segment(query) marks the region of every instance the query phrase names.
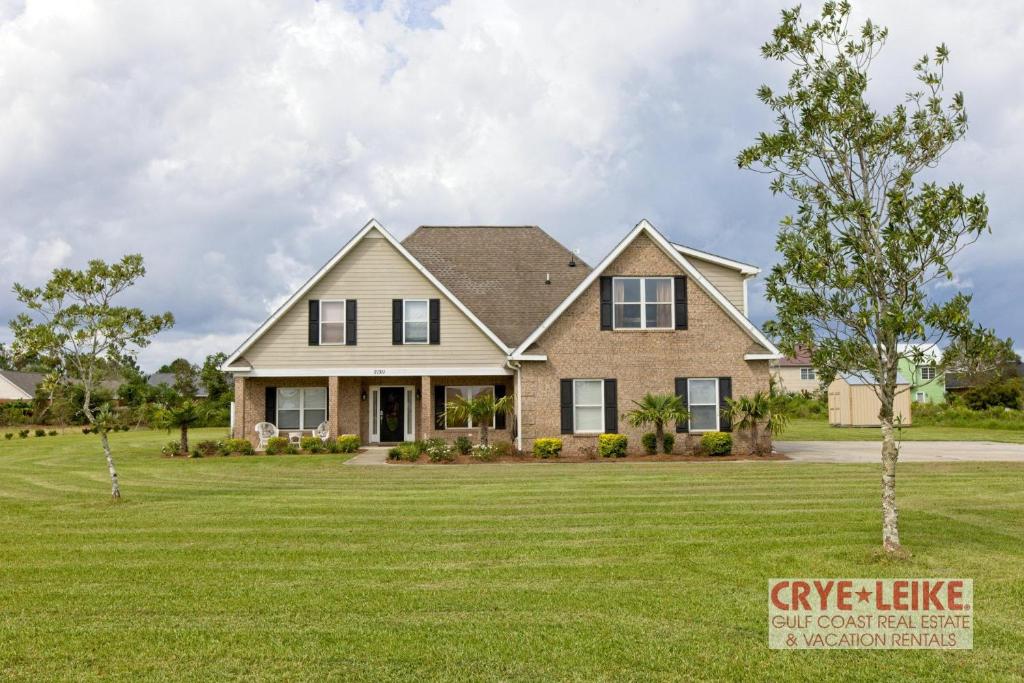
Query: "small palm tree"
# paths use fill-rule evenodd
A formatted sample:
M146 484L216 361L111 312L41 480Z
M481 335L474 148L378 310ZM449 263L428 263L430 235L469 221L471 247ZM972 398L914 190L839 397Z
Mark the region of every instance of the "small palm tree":
M633 401L637 408L627 413L625 417L628 423L634 427L643 427L647 425L654 425L657 444L665 451L665 425L674 422L681 422L689 419L689 413L684 407L681 398L671 394L655 395L648 393L639 401Z
M754 453L760 455L764 454L759 442L759 426L764 425L772 435L777 436L782 433L789 421L790 417L783 402L779 400L777 396L765 391L758 391L754 394L736 399L726 399L727 406L724 412L731 420L734 427L741 429L749 429Z
M204 406L191 400L185 400L169 406L160 406L155 412L154 423L158 426L169 430L175 428L180 429L180 454L189 455L188 433L189 429L200 425L206 419L206 410Z
M514 400L511 394L496 400L492 393L481 393L469 399L458 396L445 404L444 410L438 417L453 422L459 422L468 421L479 426L481 445L488 445L488 435L491 422L496 414L511 415L514 410Z

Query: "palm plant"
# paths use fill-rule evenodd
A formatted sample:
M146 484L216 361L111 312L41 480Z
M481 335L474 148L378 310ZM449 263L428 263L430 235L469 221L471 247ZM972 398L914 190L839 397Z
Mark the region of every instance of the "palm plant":
M488 392L479 394L468 399L461 396L456 396L445 404L444 410L438 417L451 422L465 422L479 425L481 445L488 445L488 435L491 422L496 414L511 415L514 410L514 400L512 395L507 395L499 399L495 399L494 395Z
M628 412L624 417L631 426L640 428L651 424L654 428L657 442L665 452L665 425L672 422L681 422L689 419L689 413L684 407L680 397L670 394L655 395L648 393L639 401L633 401L637 408Z
M198 426L206 419L206 411L205 406L191 400L185 400L168 406L161 406L156 409L153 419L155 425L169 430L175 428L180 429L180 453L187 456L189 452L188 441L188 429Z
M782 433L790 419L785 403L781 401L773 393L760 390L749 396L741 397L737 399L726 399L727 406L723 412L730 418L735 429L749 429L754 453L760 455L764 454L759 441L759 426L765 426L772 435L777 436Z

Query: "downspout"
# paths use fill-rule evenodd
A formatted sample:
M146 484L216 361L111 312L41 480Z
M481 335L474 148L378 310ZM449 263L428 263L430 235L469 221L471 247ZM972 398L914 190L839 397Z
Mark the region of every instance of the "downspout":
M514 371L515 416L516 426L516 433L515 444L517 450L522 450L522 416L521 407L522 403L521 386L521 362L512 360L508 358L505 365Z

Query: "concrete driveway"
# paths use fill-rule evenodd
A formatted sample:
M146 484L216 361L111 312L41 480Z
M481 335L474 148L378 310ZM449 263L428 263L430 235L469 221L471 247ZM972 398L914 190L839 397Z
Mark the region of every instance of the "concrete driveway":
M899 458L900 462L1024 462L1024 444L990 442L935 441L902 442ZM798 462L845 463L880 463L880 442L830 441L779 441L774 444L775 449Z

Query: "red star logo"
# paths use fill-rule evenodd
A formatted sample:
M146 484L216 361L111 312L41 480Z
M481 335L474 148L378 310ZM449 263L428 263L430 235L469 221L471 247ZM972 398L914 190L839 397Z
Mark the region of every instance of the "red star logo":
M860 591L856 591L855 594L858 595L860 602L867 602L871 595L871 591L865 588Z

